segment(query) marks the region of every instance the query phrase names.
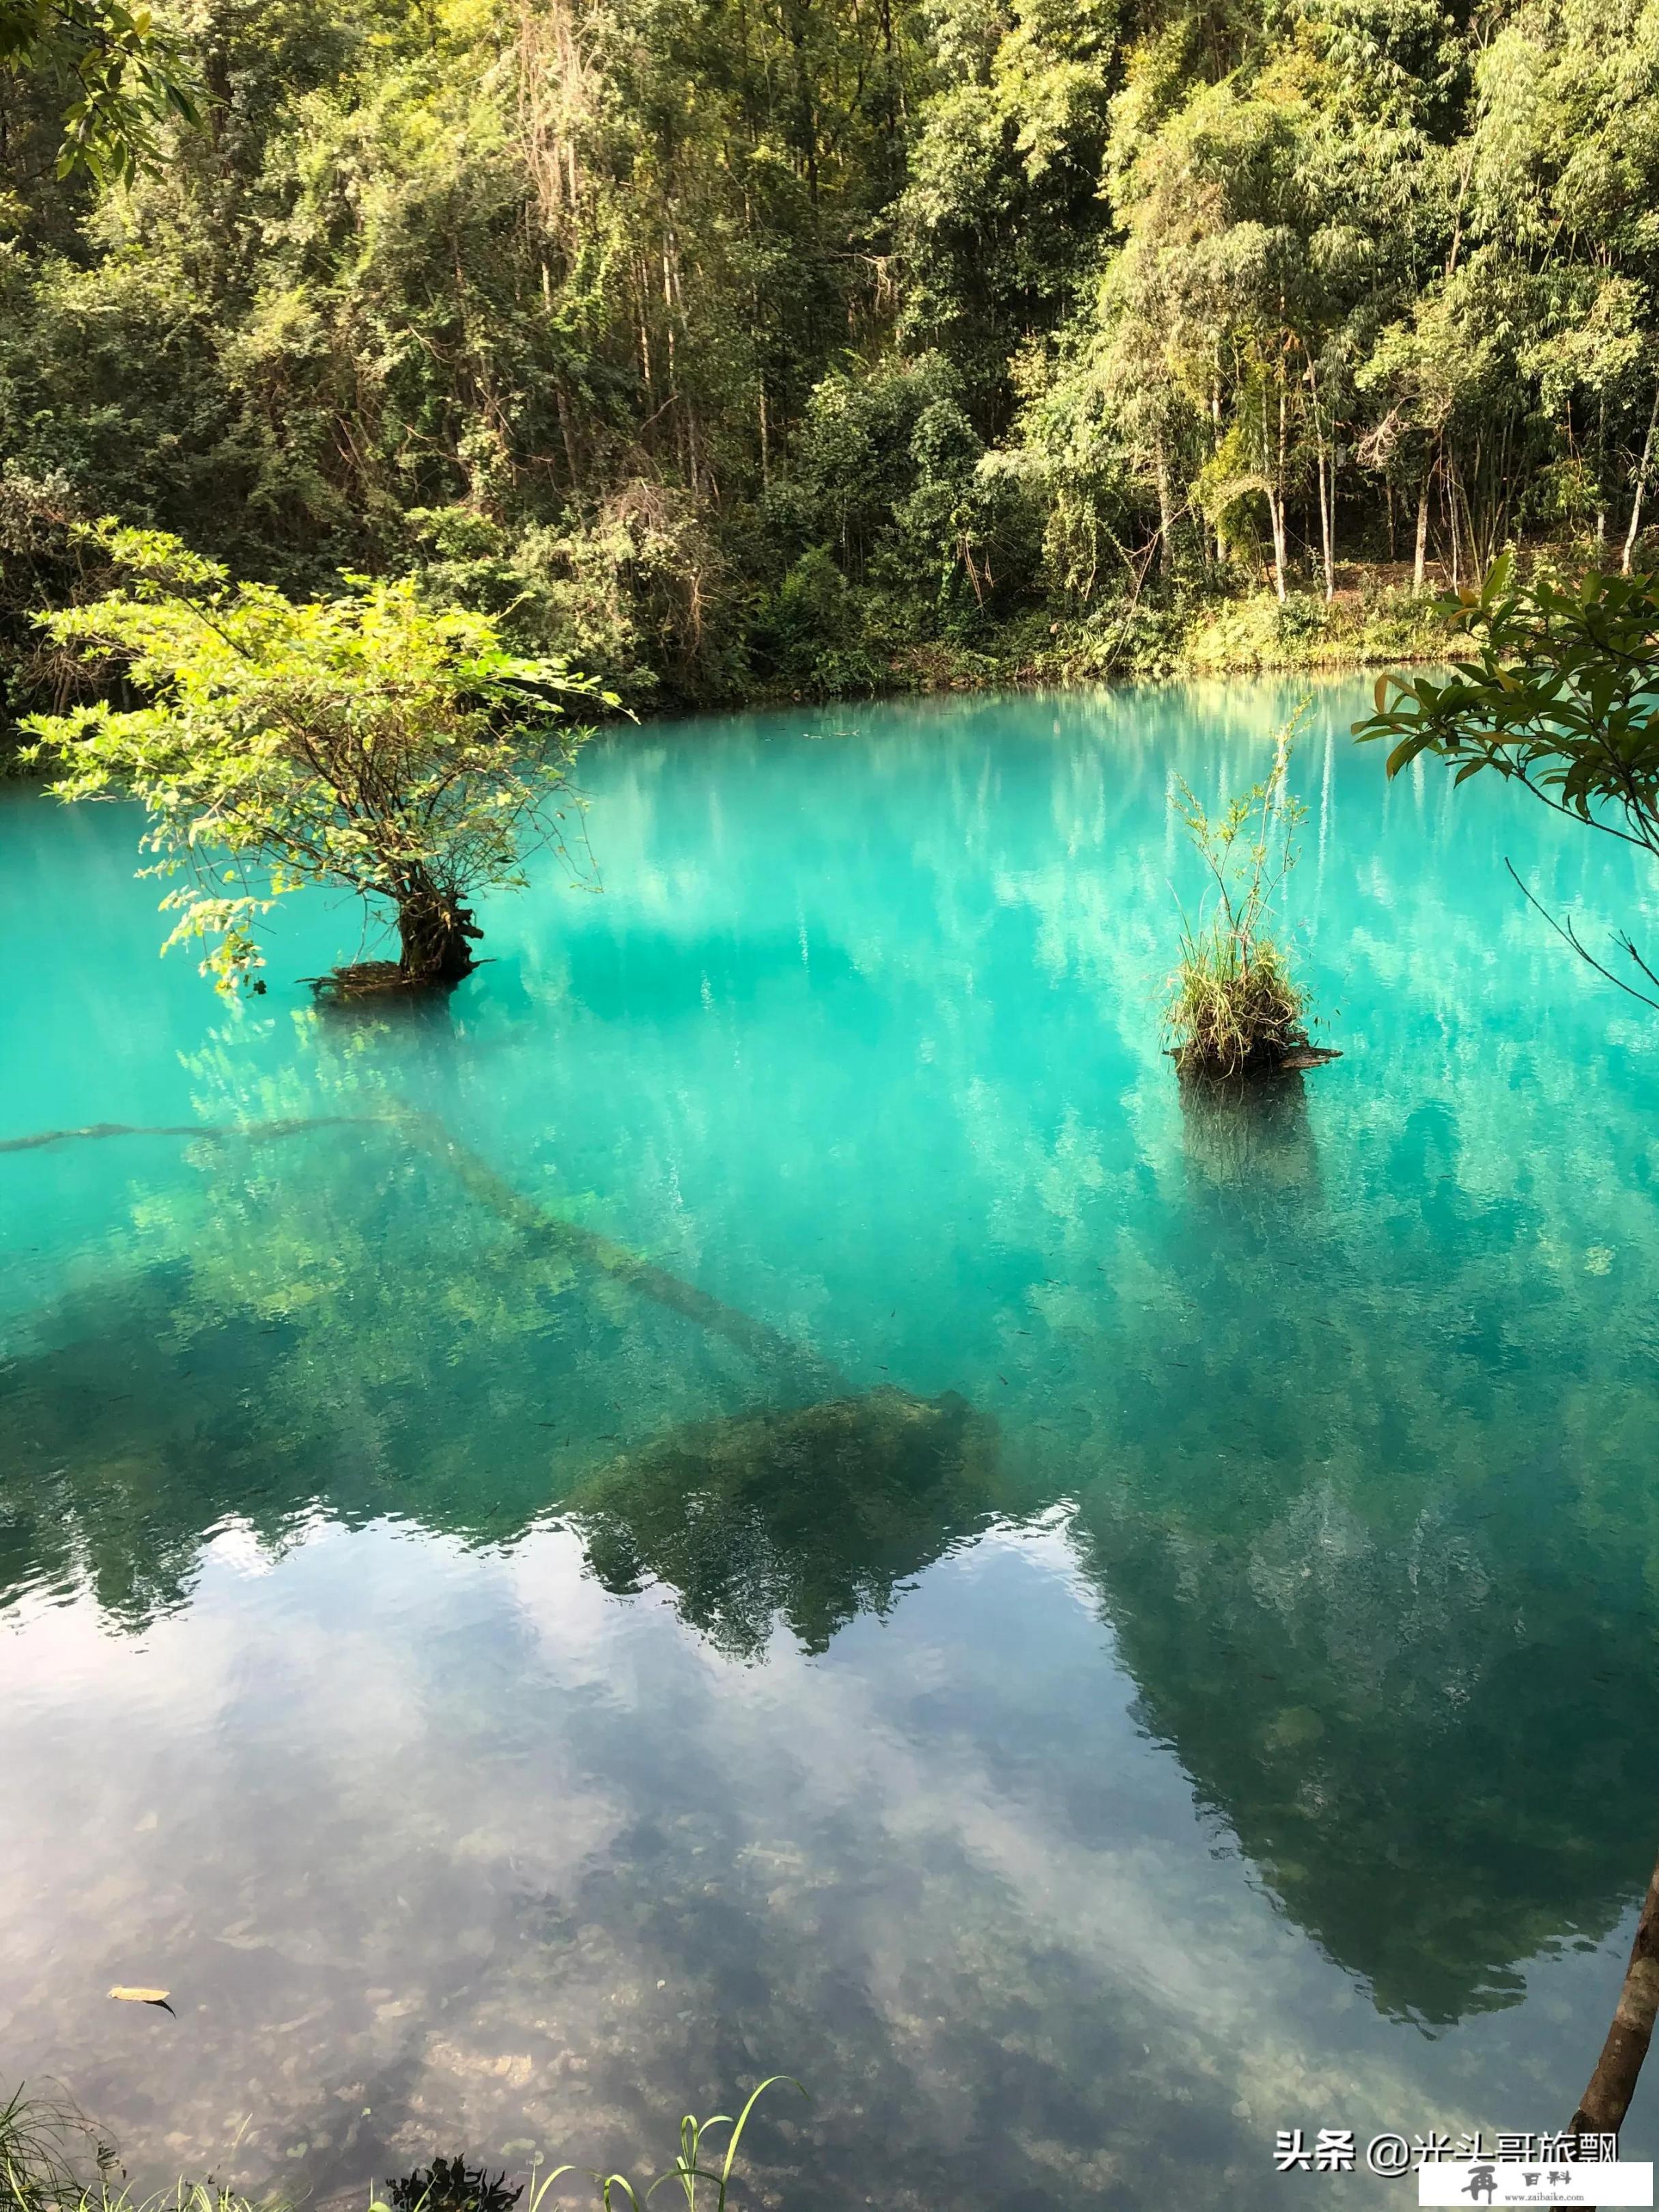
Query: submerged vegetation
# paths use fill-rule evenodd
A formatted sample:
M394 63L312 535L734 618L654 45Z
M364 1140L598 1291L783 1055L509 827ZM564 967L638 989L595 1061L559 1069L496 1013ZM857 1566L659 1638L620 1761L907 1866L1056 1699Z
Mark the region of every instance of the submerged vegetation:
M1211 879L1196 917L1183 916L1177 965L1171 981L1164 1021L1176 1067L1184 1081L1224 1082L1314 1063L1332 1054L1312 1047L1307 1031L1308 995L1292 973L1287 950L1281 941L1280 894L1296 859L1295 834L1306 811L1287 788L1291 740L1288 731L1279 736L1269 775L1213 818L1188 784L1179 785L1182 819Z

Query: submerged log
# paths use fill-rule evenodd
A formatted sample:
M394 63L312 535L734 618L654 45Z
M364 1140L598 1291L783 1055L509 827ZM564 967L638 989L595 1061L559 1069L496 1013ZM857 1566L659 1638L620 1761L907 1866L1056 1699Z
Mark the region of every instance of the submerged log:
M0 1141L0 1153L70 1142L134 1137L171 1137L217 1143L270 1141L344 1126L387 1130L438 1160L472 1198L525 1240L551 1247L732 1342L761 1369L810 1400L838 1396L851 1388L832 1362L757 1317L738 1310L599 1231L565 1218L520 1191L483 1158L456 1138L439 1115L418 1111L394 1111L379 1115L288 1117L242 1124L134 1125L109 1122L47 1130Z

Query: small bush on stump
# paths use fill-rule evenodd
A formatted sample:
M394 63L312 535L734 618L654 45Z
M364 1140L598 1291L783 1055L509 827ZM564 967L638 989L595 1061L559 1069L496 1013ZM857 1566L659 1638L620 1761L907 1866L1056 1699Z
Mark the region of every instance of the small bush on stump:
M307 883L348 890L396 922L398 960L359 963L321 980L338 992L449 985L471 971L478 930L470 902L482 890L520 884L528 853L562 842L568 769L585 732L564 720L567 702L617 703L557 659L526 659L507 652L490 617L425 604L413 582L347 575L343 597L297 604L269 586L239 582L165 533L123 529L106 521L86 531L130 581L101 599L41 619L52 641L76 653L92 675L138 704L99 702L27 720L36 754L53 757L64 771L52 788L66 799L135 795L149 811L143 848L156 856L147 873L182 878L161 902L179 917L167 945L196 939L207 947L202 970L232 991L263 964L254 926L283 893Z
M1180 784L1182 818L1212 880L1196 919L1183 916L1179 958L1164 1015L1170 1050L1182 1079L1221 1082L1309 1065L1336 1055L1311 1046L1307 1031L1308 994L1291 973L1285 951L1276 936L1279 897L1295 859L1295 833L1306 811L1288 791L1290 731L1278 737L1271 774L1213 820L1186 783Z

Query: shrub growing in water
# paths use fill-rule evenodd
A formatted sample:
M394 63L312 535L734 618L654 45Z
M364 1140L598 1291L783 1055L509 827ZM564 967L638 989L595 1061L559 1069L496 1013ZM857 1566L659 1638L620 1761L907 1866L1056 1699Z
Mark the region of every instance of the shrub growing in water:
M1306 811L1287 789L1291 731L1287 727L1276 740L1273 767L1267 777L1212 819L1188 786L1180 783L1182 819L1212 879L1195 920L1183 915L1179 957L1164 1014L1170 1049L1182 1077L1222 1081L1277 1069L1301 1055L1323 1057L1310 1046L1306 1028L1308 994L1294 976L1278 935L1279 894L1296 858L1295 833Z
M524 659L506 650L491 617L426 605L414 583L348 575L343 597L296 604L270 586L239 582L167 535L102 525L83 532L130 580L127 587L45 618L51 640L79 655L95 680L119 679L139 703L118 708L105 700L23 724L65 770L54 790L71 799L131 793L145 805L154 874L185 878L161 902L179 915L169 944L196 938L210 947L204 968L229 989L261 963L253 928L283 892L306 883L339 887L391 912L399 934L400 960L337 972L337 981L422 986L453 982L470 971L478 930L469 902L483 889L520 884L528 852L560 842L561 798L581 733L562 720L566 698L617 703L559 660Z

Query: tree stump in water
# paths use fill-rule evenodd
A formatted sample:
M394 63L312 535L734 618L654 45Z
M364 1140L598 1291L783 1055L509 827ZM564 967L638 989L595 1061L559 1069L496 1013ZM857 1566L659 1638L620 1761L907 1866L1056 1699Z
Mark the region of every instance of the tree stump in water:
M1340 1049L1316 1047L1302 1036L1291 1038L1285 1044L1266 1046L1251 1054L1240 1066L1224 1072L1212 1070L1198 1064L1180 1048L1171 1048L1166 1055L1175 1060L1182 1085L1212 1087L1221 1091L1316 1067L1343 1057Z
M447 990L472 972L476 965L471 947L483 934L470 909L458 899L425 890L401 902L397 914L402 953L398 961L375 960L349 963L308 981L315 994L337 1003L398 993Z
M483 935L471 911L459 898L424 889L400 902L398 920L402 951L399 967L412 984L453 983L471 973L475 964L470 945Z

